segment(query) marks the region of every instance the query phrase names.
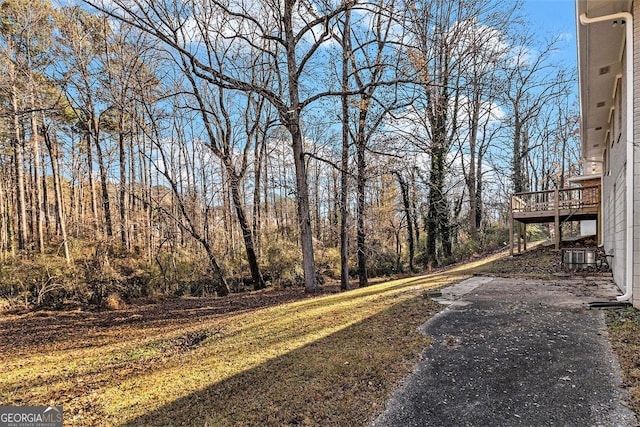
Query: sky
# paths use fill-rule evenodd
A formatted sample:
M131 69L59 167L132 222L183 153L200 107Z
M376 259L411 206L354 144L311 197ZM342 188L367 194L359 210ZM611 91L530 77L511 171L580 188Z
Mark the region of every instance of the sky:
M576 37L575 4L575 0L523 0L522 14L524 18L528 20L532 27L542 38L562 34L562 41L559 47L563 60L570 64L575 66L577 62Z

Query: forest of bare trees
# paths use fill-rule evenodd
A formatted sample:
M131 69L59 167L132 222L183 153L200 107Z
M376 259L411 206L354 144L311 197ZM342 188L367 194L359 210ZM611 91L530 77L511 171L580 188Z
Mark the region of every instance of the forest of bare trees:
M367 286L369 277L430 269L501 247L508 241L508 196L513 192L559 188L580 171L573 70L556 60L560 37L542 37L524 24L517 2L509 0L358 1L244 0L86 0L82 4L60 6L46 0L0 0L0 297L9 304L59 304L68 301L99 303L108 295L130 298L163 294L224 296L233 291L278 286L304 286L307 292L318 292L325 280L339 280L342 289Z

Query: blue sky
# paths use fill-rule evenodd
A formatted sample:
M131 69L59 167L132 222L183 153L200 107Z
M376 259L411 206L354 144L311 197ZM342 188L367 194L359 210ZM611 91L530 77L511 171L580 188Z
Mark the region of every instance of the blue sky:
M523 0L523 6L522 10L528 14L531 18L531 22L543 28L555 29L565 32L575 33L575 0Z
M564 61L571 65L575 66L577 58L576 46L575 0L523 0L522 15L541 38L548 38L562 33L563 39L559 47Z

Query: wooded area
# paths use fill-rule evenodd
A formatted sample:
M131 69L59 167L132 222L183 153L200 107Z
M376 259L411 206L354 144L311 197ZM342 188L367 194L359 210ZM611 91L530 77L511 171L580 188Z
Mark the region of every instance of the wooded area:
M575 72L556 60L561 35L544 40L523 22L518 4L509 0L357 1L137 0L87 1L79 6L55 6L47 0L0 0L0 177L0 305L57 305L68 301L102 304L110 296L124 299L162 294L224 296L233 291L305 284L306 292L317 292L326 278L340 280L342 289L350 289L349 279L357 277L359 286L367 286L369 277L438 267L507 244L510 193L563 188L568 178L581 172L573 89Z

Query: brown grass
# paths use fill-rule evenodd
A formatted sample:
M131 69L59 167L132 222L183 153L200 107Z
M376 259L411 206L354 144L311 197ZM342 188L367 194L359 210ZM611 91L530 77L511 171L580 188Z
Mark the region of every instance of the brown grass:
M110 293L103 302L103 307L108 310L118 310L123 309L126 305L122 299L118 294L114 293Z
M425 290L444 286L468 277L468 269L505 255L499 254L491 258L457 267L441 273L392 281L344 293L314 297L305 296L301 290L251 292L222 299L190 298L169 300L154 304L123 307L117 311L42 311L0 316L0 405L64 405L66 425L363 425L378 413L400 379L406 376L429 341L417 332L417 327L442 308L422 296Z
M623 379L629 395L629 406L639 418L640 416L640 312L633 308L628 308L623 310L607 310L607 323L612 346L617 356L622 369Z

